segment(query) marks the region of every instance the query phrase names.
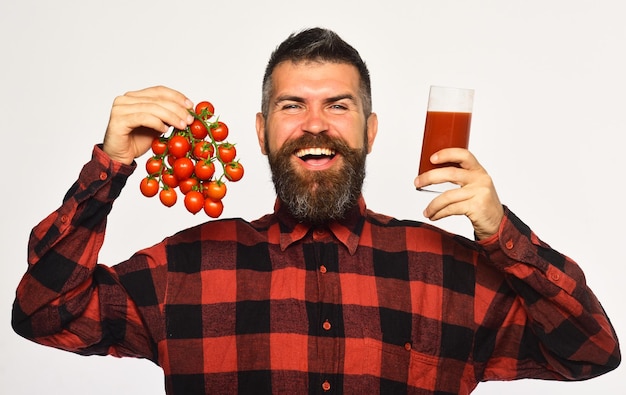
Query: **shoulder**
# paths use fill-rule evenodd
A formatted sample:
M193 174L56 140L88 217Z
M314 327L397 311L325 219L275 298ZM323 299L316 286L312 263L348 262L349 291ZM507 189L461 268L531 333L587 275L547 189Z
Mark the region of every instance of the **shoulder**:
M419 243L456 244L475 250L480 248L478 243L463 236L455 234L438 227L431 224L420 221L407 219L399 219L388 215L375 212L367 208L365 217L367 222L371 228L371 232L383 234L393 234Z

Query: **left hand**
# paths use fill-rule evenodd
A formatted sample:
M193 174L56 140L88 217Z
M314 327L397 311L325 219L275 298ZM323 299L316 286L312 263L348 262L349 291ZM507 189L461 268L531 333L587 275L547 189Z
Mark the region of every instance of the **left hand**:
M431 201L424 211L424 216L433 221L453 215L466 215L473 225L476 237L480 240L491 236L498 232L504 213L503 207L498 197L491 178L474 156L468 150L460 148L448 148L435 153L431 158L431 162L435 164L444 163L458 163L460 168L453 166L431 170L416 177L414 183L417 188L421 188L434 184L446 182L457 184L461 188L455 188L444 192Z

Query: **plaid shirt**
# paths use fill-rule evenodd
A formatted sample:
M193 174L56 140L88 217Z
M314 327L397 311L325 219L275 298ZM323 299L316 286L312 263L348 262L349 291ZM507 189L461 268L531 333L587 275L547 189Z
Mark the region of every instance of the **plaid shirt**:
M18 288L12 323L17 333L36 342L82 354L106 354L147 358L163 367L168 394L240 393L469 394L480 381L531 378L570 380L590 378L615 368L621 360L615 332L576 264L541 241L507 209L498 235L478 243L419 222L402 221L368 211L363 200L345 219L317 229L295 221L278 202L275 212L251 223L237 218L211 221L179 233L111 268L95 262L103 241L107 214L134 167L113 162L96 146L92 160L85 166L61 207L33 229L29 246L29 268Z

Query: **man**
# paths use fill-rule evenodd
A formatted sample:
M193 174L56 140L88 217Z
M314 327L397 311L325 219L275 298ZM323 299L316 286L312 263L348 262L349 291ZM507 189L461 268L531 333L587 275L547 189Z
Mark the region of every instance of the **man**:
M469 394L480 381L531 378L566 380L588 379L614 369L622 360L615 332L576 264L538 239L498 198L488 174L466 149L445 149L433 156L433 163L455 162L461 166L434 170L415 178L416 188L448 180L462 187L435 197L424 212L431 219L465 214L475 227L475 242L419 222L401 221L367 210L361 192L366 159L377 134L377 116L372 112L369 74L357 51L332 32L313 28L288 37L273 53L264 76L262 111L255 120L261 151L268 156L278 197L274 212L250 223L238 219L213 221L183 231L111 268L95 263L103 239L108 211L135 167L134 160L147 151L153 138L173 126L184 128L192 121L187 112L193 105L182 93L161 86L129 93L115 100L103 145L97 146L60 208L33 229L29 247L29 268L17 291L12 324L20 335L41 343L82 354L106 354L147 358L163 367L169 394L242 393Z

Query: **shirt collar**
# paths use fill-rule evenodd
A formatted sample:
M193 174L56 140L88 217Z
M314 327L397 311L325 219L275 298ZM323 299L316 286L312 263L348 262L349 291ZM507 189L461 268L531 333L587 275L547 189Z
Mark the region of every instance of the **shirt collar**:
M351 255L355 253L357 248L365 220L366 214L366 205L363 197L360 196L356 205L347 212L344 218L319 226L314 226L304 222L300 222L294 218L280 199L276 199L274 209L274 213L278 221L280 228L280 238L279 242L282 252L292 244L302 239L313 229L323 228L329 230L334 236L339 241L346 247Z

